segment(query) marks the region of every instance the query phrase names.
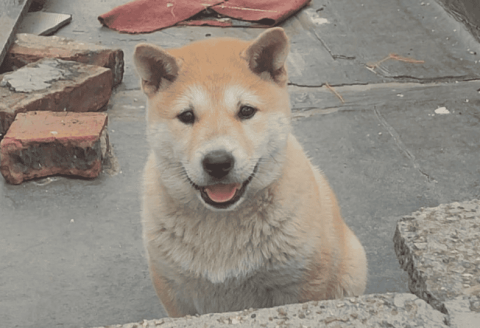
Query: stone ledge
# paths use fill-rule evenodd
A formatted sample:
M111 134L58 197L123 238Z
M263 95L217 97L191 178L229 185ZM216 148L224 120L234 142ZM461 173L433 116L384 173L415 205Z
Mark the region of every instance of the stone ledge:
M468 202L446 204L433 208L423 208L409 216L405 217L398 222L394 238L395 248L396 253L402 267L409 275L409 290L426 301L439 311L449 315L449 323L451 327L478 327L480 320L480 200L466 201Z
M194 327L206 328L229 327L306 327L317 327L322 326L339 328L346 327L446 327L446 316L433 308L424 301L411 294L400 294L375 294L330 301L315 301L302 304L293 304L270 308L254 310L253 309L236 312L208 314L196 317L188 316L181 318L167 318L120 325L105 326L100 328L117 328Z

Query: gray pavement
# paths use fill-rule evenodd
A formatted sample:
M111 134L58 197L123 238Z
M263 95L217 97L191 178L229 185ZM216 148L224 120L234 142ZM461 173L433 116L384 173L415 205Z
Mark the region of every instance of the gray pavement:
M324 171L339 199L344 218L365 246L369 263L369 279L366 293L408 292L407 277L398 264L392 242L397 219L422 207L432 207L442 203L480 198L479 150L480 146L480 80L480 45L463 26L434 1L406 0L314 0L311 5L283 24L292 42L292 52L288 60L295 133L314 162ZM96 1L48 0L43 10L74 15L71 23L56 34L85 42L95 42L124 49L126 60L124 82L116 89L108 107L110 140L118 164L93 181L54 177L13 186L0 181L0 327L92 327L163 318L165 314L155 294L149 278L141 240L139 193L139 181L147 153L144 123L145 101L132 65L133 48L139 42L153 42L165 47L178 46L207 37L226 36L253 38L261 31L257 29L197 27L178 27L143 35L120 34L100 26L95 17L126 1L114 0ZM377 63L392 53L415 60L409 62L390 59ZM327 87L326 82L342 96L344 103Z

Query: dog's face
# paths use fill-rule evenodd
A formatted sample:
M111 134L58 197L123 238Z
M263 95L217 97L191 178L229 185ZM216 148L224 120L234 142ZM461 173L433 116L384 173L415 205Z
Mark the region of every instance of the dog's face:
M184 47L167 51L153 45L141 44L136 47L134 58L137 69L142 79L142 87L148 98L147 127L148 141L154 152L165 187L172 196L186 203L198 201L211 210L234 210L249 196L271 184L280 174L283 153L290 130L290 110L285 63L288 52L288 41L282 29L277 28L266 31L252 42L230 39L214 39L193 43Z

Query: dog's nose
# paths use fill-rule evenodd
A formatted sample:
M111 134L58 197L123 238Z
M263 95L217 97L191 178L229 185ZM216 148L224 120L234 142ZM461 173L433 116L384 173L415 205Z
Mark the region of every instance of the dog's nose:
M225 151L221 150L222 151L214 151L207 154L204 158L202 162L204 170L211 176L215 178L220 179L226 176L232 169L234 165L234 160L233 156L229 153Z

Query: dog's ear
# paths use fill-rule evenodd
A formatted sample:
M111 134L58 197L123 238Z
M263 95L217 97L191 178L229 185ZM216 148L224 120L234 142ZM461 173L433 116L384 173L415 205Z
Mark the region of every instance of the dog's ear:
M160 47L150 44L143 43L136 46L134 53L134 62L137 70L142 80L142 88L147 96L151 96L170 82L174 81L178 75L179 69L179 64L175 58Z
M285 84L287 81L287 74L285 64L289 50L289 41L283 29L278 27L267 30L261 34L249 45L247 49L243 51L242 56L248 63L251 70L255 73L263 77L270 78L280 84Z

